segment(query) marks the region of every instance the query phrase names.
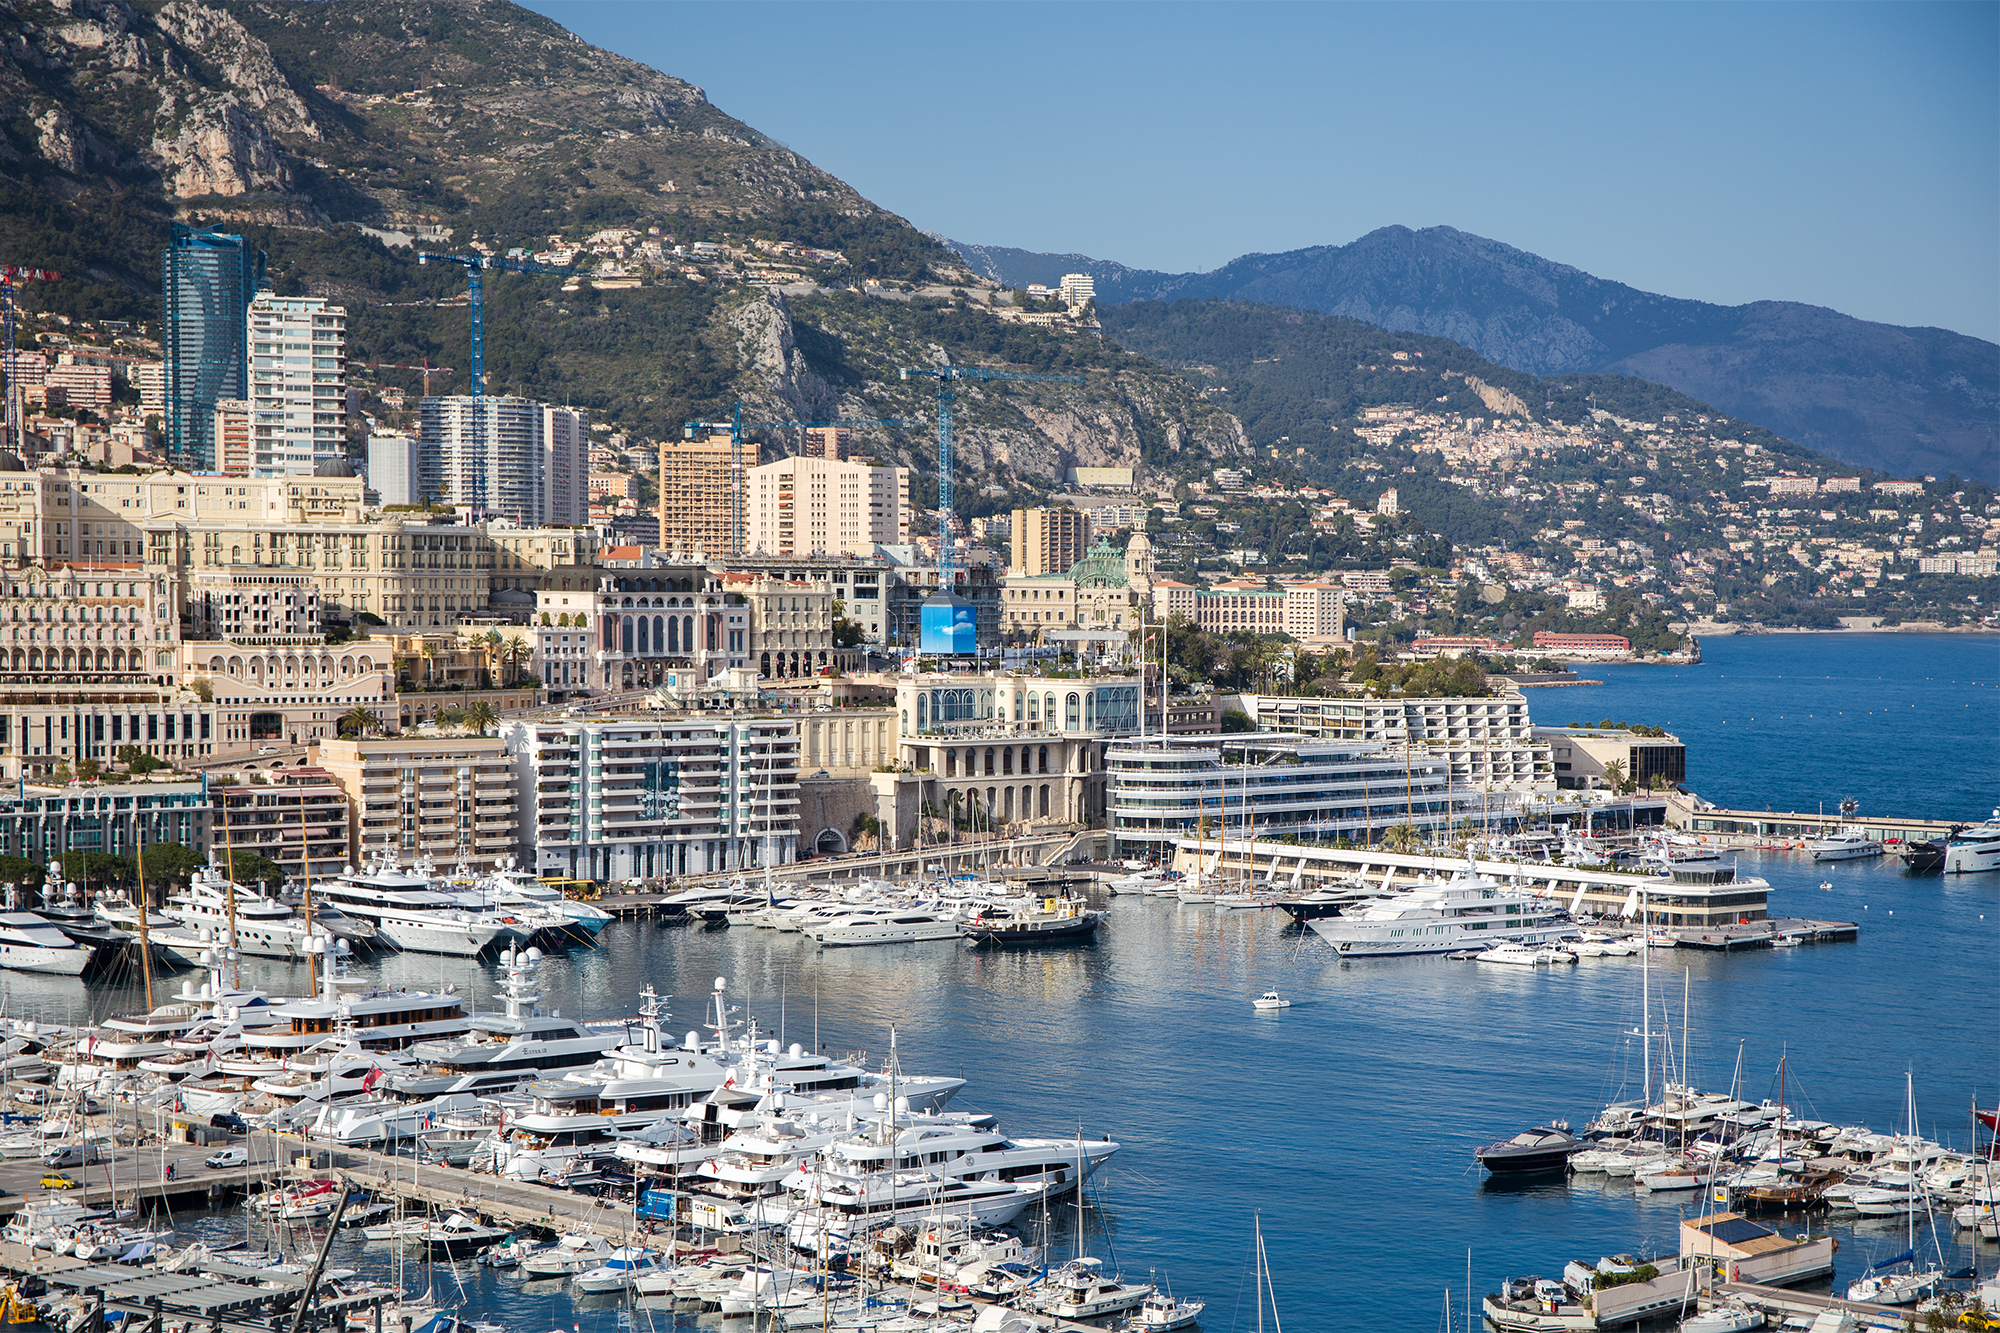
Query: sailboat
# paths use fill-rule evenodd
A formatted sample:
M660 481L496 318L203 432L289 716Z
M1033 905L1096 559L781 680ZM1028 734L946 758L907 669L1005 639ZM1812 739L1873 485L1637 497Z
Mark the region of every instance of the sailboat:
M1156 1292L1151 1284L1128 1283L1104 1272L1103 1260L1083 1253L1085 1196L1082 1140L1079 1131L1077 1151L1077 1213L1075 1257L1056 1272L1049 1274L1031 1300L1035 1312L1061 1320L1086 1320L1138 1308Z
M1917 1207L1915 1195L1919 1172L1912 1170L1907 1173L1909 1206L1906 1212L1906 1251L1870 1267L1862 1278L1851 1284L1847 1291L1847 1300L1888 1305L1912 1305L1936 1293L1945 1276L1941 1266L1918 1269L1913 1246ZM1906 1094L1909 1131L1913 1141L1917 1134L1912 1076L1906 1072ZM1906 1271L1893 1273L1882 1271L1907 1264Z

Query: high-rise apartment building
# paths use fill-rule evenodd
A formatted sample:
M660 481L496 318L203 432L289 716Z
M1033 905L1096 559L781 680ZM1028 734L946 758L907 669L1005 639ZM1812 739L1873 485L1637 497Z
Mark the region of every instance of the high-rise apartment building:
M573 408L545 406L543 410L542 473L544 495L542 522L552 526L584 526L589 520L589 425L587 413Z
M547 523L580 525L587 520L588 419L584 412L511 397L457 395L423 399L420 409L421 500L470 508L475 517L503 517L530 527Z
M215 470L227 476L244 477L252 475L253 453L251 445L251 402L244 399L223 399L216 402L213 413L213 432Z
M671 550L715 556L742 554L735 544L733 504L735 449L728 430L718 430L699 438L660 443L659 503L660 517L659 546ZM741 444L741 465L746 471L756 467L759 453L754 441Z
M371 432L368 443L366 480L370 489L375 492L381 505L407 506L420 503L422 480L422 457L418 440L408 435L394 432Z
M1094 299L1094 278L1088 274L1071 273L1063 275L1060 281L1058 292L1061 300L1073 310L1083 307Z
M843 427L826 426L805 428L801 454L806 457L844 462L848 460L851 446L851 430Z
M251 304L247 317L250 367L252 473L260 477L313 476L320 462L344 456L346 413L345 354L345 308L316 297L281 297L262 291Z
M162 289L164 319L165 429L168 451L177 465L197 470L212 470L215 464L213 429L215 404L220 400L248 397L247 314L261 281L264 258L241 237L176 225L164 257Z
M746 551L771 555L870 555L877 544L894 545L908 542L910 529L909 470L804 457L782 459L746 471Z
M1067 507L1015 509L1012 516L1010 572L1017 574L1064 574L1083 557L1089 536L1088 518L1082 511Z

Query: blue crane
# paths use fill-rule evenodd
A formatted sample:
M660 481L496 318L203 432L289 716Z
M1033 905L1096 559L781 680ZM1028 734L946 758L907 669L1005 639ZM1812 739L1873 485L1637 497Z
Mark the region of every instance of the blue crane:
M724 421L692 421L684 423L684 438L693 440L698 431L729 431L731 435L731 556L741 556L744 551L744 470L742 448L744 431L754 429L802 428L852 428L878 424L905 426L918 424L902 418L834 418L810 421L744 420L743 403L739 401L734 407L731 419Z
M486 493L485 464L486 456L483 403L485 388L483 369L483 309L481 272L488 269L527 273L572 274L577 270L544 264L520 257L418 252L418 262L421 267L433 260L463 266L468 270L470 321L470 383L474 404L474 431L480 445L472 451L475 467L471 497L453 497L470 501L475 519L483 518Z
M937 562L939 593L950 594L955 584L951 524L953 505L953 459L951 435L951 382L956 379L1057 383L1084 383L1084 376L1029 373L971 367L927 366L901 369L898 376L905 381L915 377L935 377L938 381L938 543Z
M418 252L419 265L427 265L431 260L463 266L468 270L470 317L470 363L471 391L474 397L484 396L485 388L483 373L483 312L481 271L486 270L571 275L578 271L574 267L564 268L518 257Z

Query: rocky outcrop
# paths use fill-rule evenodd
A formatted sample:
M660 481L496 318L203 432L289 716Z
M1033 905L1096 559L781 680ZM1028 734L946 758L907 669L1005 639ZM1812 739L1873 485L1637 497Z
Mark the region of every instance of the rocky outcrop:
M182 199L213 195L234 196L257 191L287 189L292 179L267 128L233 93L197 94L185 101L171 95L162 99L161 125L149 147L149 156L156 162L168 193Z
M323 137L304 102L284 76L266 43L252 35L227 11L186 0L172 0L155 17L159 29L223 83L244 108L256 115L268 132L283 137L299 137L316 140Z
M797 348L792 326L792 316L781 295L762 292L727 311L725 318L736 339L736 350L741 373L763 391L754 395L758 402L776 402L773 418L803 421L826 419L838 415L838 404L833 390L808 364Z

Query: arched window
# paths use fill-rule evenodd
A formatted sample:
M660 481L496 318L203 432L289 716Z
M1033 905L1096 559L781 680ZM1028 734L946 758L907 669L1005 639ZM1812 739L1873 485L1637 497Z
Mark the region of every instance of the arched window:
M1084 724L1085 730L1092 730L1095 726L1095 692L1085 694L1084 700Z
M636 619L636 637L637 651L643 654L648 651L649 637L649 623L646 617L641 616Z
M1080 697L1075 693L1071 693L1066 696L1066 729L1074 731L1079 728L1079 719Z
M678 653L680 649L677 618L667 618L665 622L667 634L664 650ZM656 616L655 620L658 624L661 619Z
M920 692L917 696L917 727L920 732L928 728L928 698L926 694Z
M1039 748L1039 772L1045 774L1049 772L1049 747L1044 745ZM1047 813L1045 808L1042 813Z
M694 618L690 616L682 617L682 638L684 646L684 651L694 652Z
M631 654L634 650L634 624L633 619L630 615L622 617L621 651Z
M1003 752L1002 759L1002 774L1010 776L1014 774L1014 750L1010 747Z

